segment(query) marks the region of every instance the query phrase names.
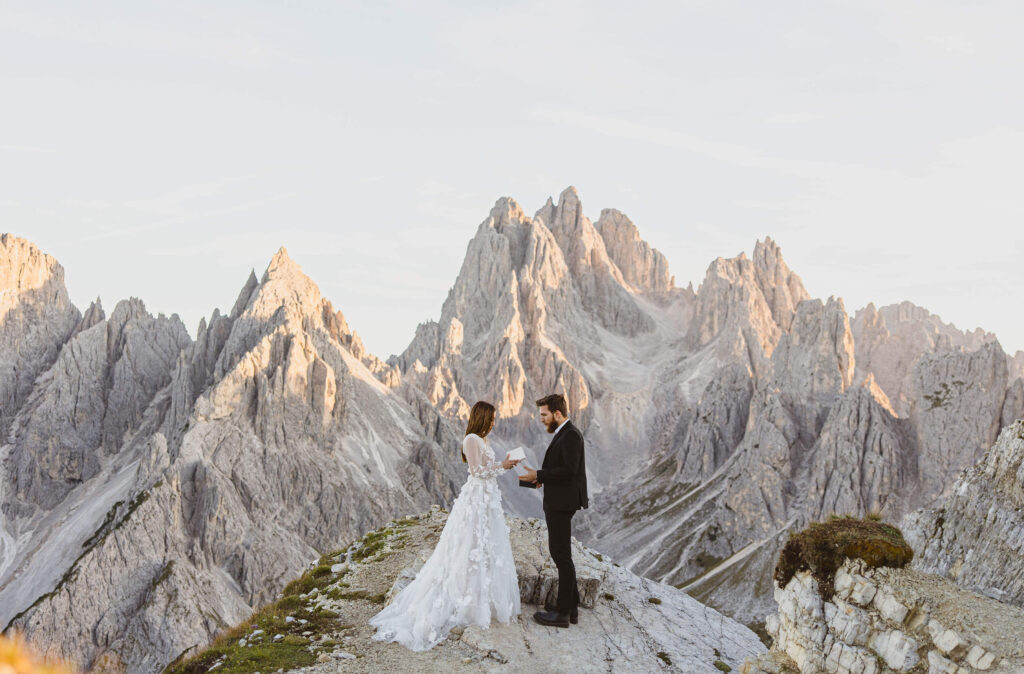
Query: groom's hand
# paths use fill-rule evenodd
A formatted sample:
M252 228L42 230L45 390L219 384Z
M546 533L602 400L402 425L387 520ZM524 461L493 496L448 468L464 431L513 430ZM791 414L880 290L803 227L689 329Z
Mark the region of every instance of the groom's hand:
M537 471L524 464L523 465L526 472L520 477L521 480L526 482L535 483L537 482Z

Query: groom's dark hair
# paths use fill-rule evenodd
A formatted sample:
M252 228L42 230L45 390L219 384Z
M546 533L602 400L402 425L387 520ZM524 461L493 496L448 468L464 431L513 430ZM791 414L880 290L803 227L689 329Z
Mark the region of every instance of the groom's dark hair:
M556 411L560 412L564 417L568 417L568 412L566 400L564 394L551 394L537 400L536 403L538 407L543 406L547 406L549 411L553 413Z

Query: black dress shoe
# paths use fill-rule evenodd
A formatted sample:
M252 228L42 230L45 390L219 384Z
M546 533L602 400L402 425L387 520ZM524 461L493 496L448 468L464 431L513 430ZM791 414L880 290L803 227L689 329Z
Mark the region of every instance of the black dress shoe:
M569 627L570 621L569 615L565 614L560 614L556 612L544 612L538 611L534 613L535 621L543 625L553 626L567 628Z
M571 624L578 624L578 607L574 607L570 614L570 620ZM557 607L554 603L546 602L544 607L546 611L551 612L557 612Z

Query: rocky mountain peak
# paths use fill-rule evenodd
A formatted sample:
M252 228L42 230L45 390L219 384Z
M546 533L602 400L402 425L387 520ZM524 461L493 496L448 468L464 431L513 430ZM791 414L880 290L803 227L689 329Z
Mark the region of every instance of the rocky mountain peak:
M907 302L877 307L872 303L858 310L851 321L856 347L856 379L860 380L869 372L873 372L879 385L886 393L897 413L902 417L909 415L913 402L913 392L910 388L912 367L924 354L957 351L977 351L987 344L997 341L994 335L983 330L963 331L943 321L926 309ZM1004 355L1009 367L1014 360Z
M790 270L783 260L780 249L770 237L763 241L756 241L752 260L743 252L732 258L717 258L709 265L704 279L697 289L695 312L687 333L687 340L692 347L699 348L717 339L716 352L723 359L743 358L758 378L764 373L766 361L772 354L781 335L791 329L798 303L810 298L798 276Z
M74 331L80 317L78 309L71 303L64 284L64 271L54 258L44 253L33 243L5 232L0 237L0 441L6 440L8 430L18 409L28 396L36 377L52 365L61 347Z
M582 203L575 188L570 186L561 192L557 205L552 206L551 198L535 215L554 235L574 275L580 274L585 266L593 267L602 272L607 271L609 261L602 239L589 219L584 215Z
M19 303L26 300L55 302L63 304L70 304L64 283L64 270L56 259L43 253L34 243L5 232L0 237L0 319Z
M289 256L285 248L281 247L272 258L257 287L251 290L243 315L251 319L266 320L283 308L285 317L295 319L304 316L318 315L321 309L322 297L318 287ZM252 274L239 294L239 302L248 289L252 287Z
M584 213L582 203L575 188L570 186L560 194L558 204L554 206L551 198L535 215L535 219L549 229L558 245L579 294L581 306L610 330L630 336L654 330L653 320L637 306L631 287L610 255L602 235ZM647 256L648 262L633 263L636 253L631 245L624 245L617 251L642 285L650 282L646 277L653 275L655 284L664 284L662 276L667 273L667 263L661 272L659 255L645 245L639 253ZM610 234L616 229L609 224Z
M780 247L769 237L765 237L764 241L756 241L753 253L753 261L755 273L774 319L781 329L789 330L790 326L789 322L798 303L810 297L798 276L790 270L783 258Z
M878 385L873 372L869 372L860 384L860 386L867 390L874 400L894 417L898 416L893 407L891 402L883 389Z
M301 274L301 268L292 260L284 246L281 246L272 257L265 272L263 281L265 282L268 278L276 278L284 275Z
M229 315L233 318L237 318L246 308L254 290L258 287L260 283L255 274L255 270L251 270L248 279L239 293L235 303Z
M273 379L275 368L282 366L293 373L293 391L310 386L310 376L329 388L326 377L343 376L350 366L389 386L398 384L398 371L367 351L358 335L350 328L342 313L323 297L318 287L282 247L271 259L259 282L252 271L237 298L229 318L216 312L206 330L200 329L199 350L204 354L197 366L200 371L215 372L215 379L223 380L240 362L243 369L234 375L245 379L260 371ZM237 381L232 380L226 388L232 391L230 407L236 407ZM344 358L338 349L345 351L364 367L343 364ZM329 396L320 401L318 413L325 416L329 411L323 406L333 404ZM332 354L333 363L329 365L323 359L325 353ZM208 374L195 376L196 382L208 379ZM309 373L301 372L304 367L312 368ZM208 365L216 359L214 371Z
M572 231L577 229L585 218L582 211L582 203L575 187L569 186L560 193L557 204L549 197L545 204L536 215L543 215L545 224L552 230L561 229Z
M516 200L510 197L501 197L496 202L489 213L491 220L490 226L499 231L501 231L504 225L511 223L520 223L528 219L525 213ZM484 226L487 221L481 225Z
M98 296L89 306L82 316L78 324L75 329L74 334L77 334L92 327L106 318L100 298Z
M149 317L149 313L146 309L144 302L140 298L134 297L128 299L119 301L115 306L114 310L111 315L109 321L113 325L122 326L132 319L139 319L145 317Z
M638 228L626 215L615 209L602 209L595 227L601 236L609 255L622 274L623 278L634 290L641 291L667 292L674 287L674 277L670 275L667 258L641 238Z

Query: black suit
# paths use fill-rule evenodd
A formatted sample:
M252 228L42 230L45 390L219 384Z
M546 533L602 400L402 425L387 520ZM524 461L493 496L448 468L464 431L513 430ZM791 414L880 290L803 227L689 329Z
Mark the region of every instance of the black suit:
M543 505L548 530L550 551L559 573L559 585L557 601L558 613L569 614L578 606L579 598L575 569L571 554L571 519L578 509L588 507L584 441L582 434L568 419L555 434L545 454L541 469L537 471L537 480L544 488Z
M541 468L537 473L537 480L544 486L543 503L544 510L555 510L572 511L588 507L584 441L582 434L571 420L566 420L564 424L555 434L545 453Z

